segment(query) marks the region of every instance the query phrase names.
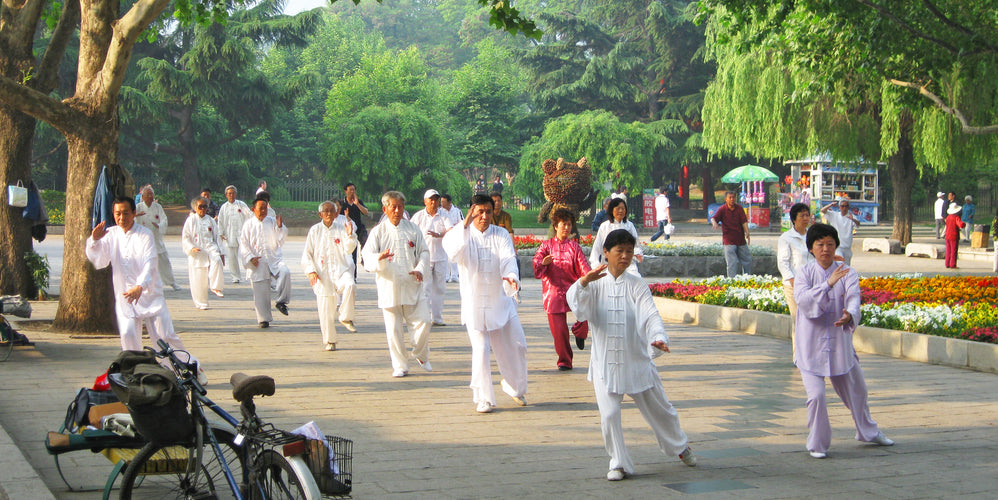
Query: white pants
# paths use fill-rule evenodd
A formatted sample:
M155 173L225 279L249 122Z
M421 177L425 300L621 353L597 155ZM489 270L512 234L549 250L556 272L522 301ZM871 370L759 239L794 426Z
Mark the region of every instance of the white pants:
M858 363L850 371L842 375L828 377L834 389L845 405L851 412L857 432L855 437L858 441L867 442L872 441L879 433L878 424L871 418L867 398L867 387L863 373ZM809 433L806 445L808 451L827 453L831 441L832 431L827 411L824 377L811 374L800 370L807 397L807 409Z
M252 282L254 302L254 307L256 312L257 322L271 322L273 318L270 301L272 282L276 291L276 295L275 302L288 304L290 299L290 272L286 266L282 266L279 271L277 276L272 276L267 279Z
M228 253L226 257L226 267L233 283L239 283L242 276L240 268L239 251L238 245L234 246L228 246Z
M795 339L796 319L798 310L798 306L795 300L794 293L794 288L790 281L783 281L783 287L784 293L788 306L792 321L791 335L792 345L792 352L794 356L790 359L795 359L796 347Z
M443 308L444 298L446 291L446 280L450 271L450 264L446 261L439 261L430 263L429 276L424 277L424 282L423 289L429 305L432 321L437 322L443 322L442 312Z
M630 395L645 420L652 428L662 452L670 456L677 456L684 451L688 444L688 438L681 428L677 412L668 399L660 382L642 392ZM623 395L608 392L604 381L594 375L593 380L594 389L601 420L601 428L607 453L610 455L609 469L622 469L629 474L634 474L634 466L624 442L624 433L621 421L621 406Z
M428 362L428 338L430 331L429 313L425 300L421 300L413 305L403 305L382 309L386 328L388 344L393 370L408 371L408 356L405 349L404 332L404 326L407 326L411 336L412 356L424 362Z
M175 349L180 350L186 350L183 343L175 332L169 310L164 306L157 315L144 318L128 318L122 312L122 307L132 307L127 304L120 304L117 300L115 310L122 350L142 350L142 329L143 323L149 335L152 346L159 350L158 341L162 339Z
M322 334L323 344L337 343L337 334L335 324L337 317L337 303L340 297L343 297L339 307L338 320L344 322L353 321L355 300L355 285L352 275L348 273L342 276L336 284L337 288L335 294L328 294L324 293L316 295L319 319L320 330Z
M502 379L501 386L504 392L513 398L523 396L527 390L526 340L518 315L514 316L500 329L488 331L480 331L467 328L472 349L472 369L470 386L473 392L473 401L477 403L485 401L492 405L496 405L489 352L493 351Z
M191 296L195 306L205 310L208 306L209 289L222 291L223 285L223 272L221 258L217 259L209 259L209 267L195 267L192 262L192 259L188 259L188 270Z
M173 287L175 284L175 279L171 264L170 263L168 252L162 252L157 254L158 260L158 271L164 287Z
M449 262L449 272L448 277L453 281L457 281L459 278L459 271L458 267L456 263Z

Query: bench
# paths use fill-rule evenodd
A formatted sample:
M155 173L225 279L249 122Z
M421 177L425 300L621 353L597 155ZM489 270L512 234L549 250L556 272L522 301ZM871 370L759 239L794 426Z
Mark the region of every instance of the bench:
M864 238L862 246L862 251L867 252L880 252L886 254L901 254L905 252L901 245L899 240L884 238Z
M945 246L931 243L909 243L905 248L905 255L909 257L913 256L920 257L927 257L933 259L940 259L945 257Z

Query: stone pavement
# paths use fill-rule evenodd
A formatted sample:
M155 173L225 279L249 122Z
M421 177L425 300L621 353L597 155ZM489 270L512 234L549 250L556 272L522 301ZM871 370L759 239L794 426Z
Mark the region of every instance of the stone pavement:
M475 414L469 387L470 352L464 328L459 325L457 284L448 284L444 327L435 327L431 339L432 374L412 365L409 378L392 379L381 313L377 308L372 274L359 272L357 334L339 330L338 352L322 351L313 297L299 269L302 238L292 238L285 250L295 281L290 317L277 314L270 330L256 329L248 284L227 285L225 299L212 299L210 311L197 311L191 302L178 242L169 242L175 270L184 291L166 293L177 331L208 370L210 396L229 411L237 411L226 381L232 372L273 375L278 385L276 396L259 401L261 416L287 429L313 419L325 432L354 440L354 498L650 498L696 494L703 498L792 498L850 496L893 498L996 498L998 454L998 378L994 375L869 355L859 356L869 384L872 415L897 445L885 448L855 442L850 415L830 389L829 404L834 436L828 460L811 460L804 450L806 423L803 389L785 341L668 323L673 352L657 360L665 387L700 458L700 466L688 469L675 457L663 457L637 409L627 399L623 417L628 442L638 474L617 484L604 480L607 464L592 387L584 375L590 351L577 352L574 372L558 372L536 280L525 280L520 311L528 340L529 407L518 407L496 388L499 406L494 414ZM46 431L57 429L77 388L90 385L120 350L117 337L70 336L47 331L42 323L25 322L20 327L36 345L16 348L10 359L0 365L5 380L0 395L0 489L11 499L53 498L99 499L99 492L68 493L42 443ZM62 455L63 469L75 486L101 486L111 465L102 457L85 451ZM893 272L942 267L942 261L873 255L856 262L857 267ZM52 319L56 303L35 303L34 320ZM990 274L982 263L968 272ZM34 470L27 470L15 446ZM62 238L45 243L58 249Z

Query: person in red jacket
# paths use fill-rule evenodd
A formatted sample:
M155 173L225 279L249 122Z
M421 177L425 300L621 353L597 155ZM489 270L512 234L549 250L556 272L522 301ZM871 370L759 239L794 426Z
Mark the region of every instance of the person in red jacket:
M950 203L945 221L945 243L946 247L945 256L945 268L957 269L957 260L958 248L961 235L960 231L966 224L962 221L960 216L962 209L957 203Z

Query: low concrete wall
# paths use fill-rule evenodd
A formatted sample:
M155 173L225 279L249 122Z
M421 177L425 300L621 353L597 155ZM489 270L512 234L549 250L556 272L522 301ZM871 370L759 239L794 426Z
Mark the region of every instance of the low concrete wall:
M937 364L986 372L998 373L998 345L866 326L859 326L853 334L853 343L857 351L928 363ZM689 323L720 330L741 332L790 340L792 327L789 315L701 304L685 301L655 297L655 302L662 318L667 321Z
M665 256L646 256L643 262L638 263L638 271L645 277L708 277L726 274L726 263L723 257L705 257L701 256L689 257ZM775 256L753 256L752 267L753 274L779 276L779 272ZM522 277L533 277L532 255L518 255Z

